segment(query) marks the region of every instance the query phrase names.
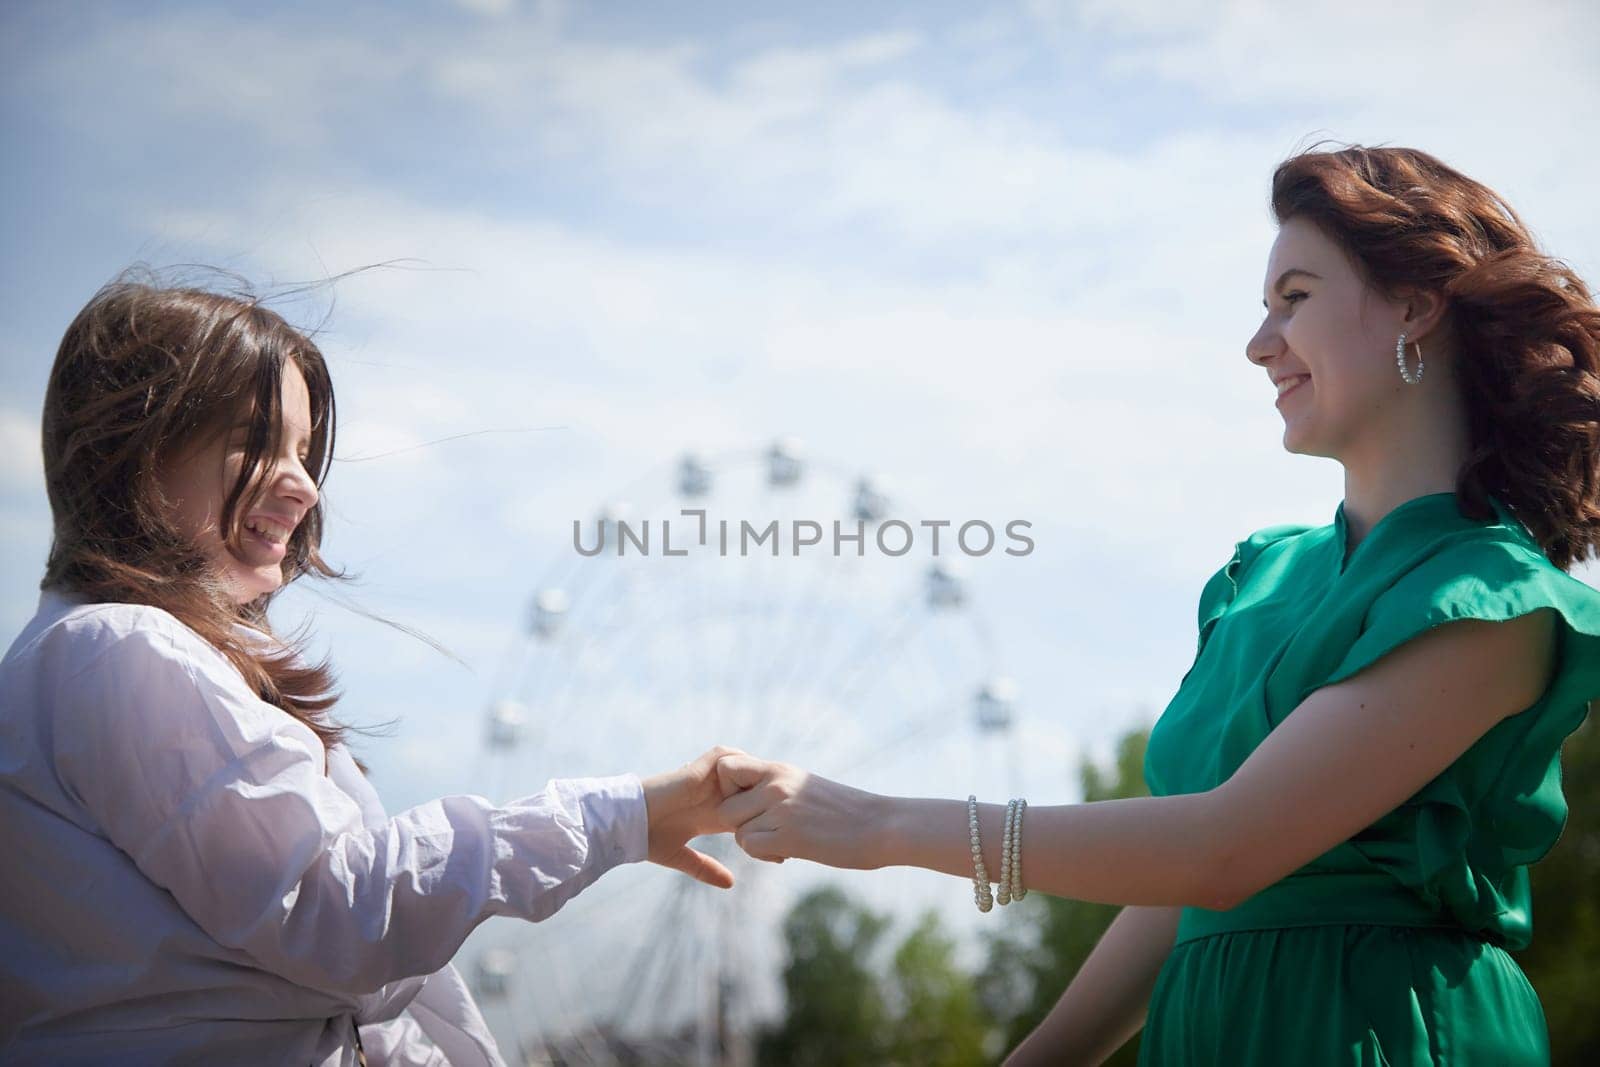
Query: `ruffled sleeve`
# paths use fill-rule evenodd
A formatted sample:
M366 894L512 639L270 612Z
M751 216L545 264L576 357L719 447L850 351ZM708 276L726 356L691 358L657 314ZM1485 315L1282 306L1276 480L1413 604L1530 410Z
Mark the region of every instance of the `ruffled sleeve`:
M1448 545L1403 574L1371 602L1358 637L1332 674L1316 686L1331 685L1355 674L1401 644L1437 626L1459 619L1509 620L1543 608L1553 608L1559 618L1557 670L1540 702L1558 722L1563 738L1582 722L1588 701L1600 696L1600 592L1556 568L1533 548L1503 540L1476 540Z
M1197 620L1198 633L1195 661L1196 665L1214 626L1237 596L1249 564L1268 547L1276 542L1305 532L1309 527L1299 524L1279 524L1257 530L1237 543L1229 561L1211 575L1204 584L1199 597ZM1192 665L1184 680L1194 669Z
M1233 574L1240 560L1240 554L1244 543L1240 542L1229 562L1211 575L1202 588L1198 605L1198 638L1196 656L1202 651L1213 624L1221 615L1235 594Z
M1307 690L1348 678L1405 642L1437 626L1460 619L1504 621L1549 607L1556 613L1558 633L1555 671L1540 700L1499 723L1456 763L1408 800L1397 817L1386 817L1352 842L1368 859L1395 874L1425 900L1511 948L1526 947L1531 938L1527 868L1549 853L1565 826L1568 810L1561 784L1560 748L1600 696L1600 592L1556 568L1536 548L1506 540L1479 539L1446 545L1394 580L1368 607L1360 633L1332 674Z

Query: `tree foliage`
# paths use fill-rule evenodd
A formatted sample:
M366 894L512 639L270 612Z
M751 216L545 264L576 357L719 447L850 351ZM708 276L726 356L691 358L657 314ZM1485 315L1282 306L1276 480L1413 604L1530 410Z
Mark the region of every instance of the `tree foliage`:
M783 978L788 1009L780 1026L762 1035L758 1043L760 1062L809 1067L883 1064L889 1048L886 1024L890 1017L881 980L873 965L879 943L889 926L889 918L866 909L836 887L826 886L808 893L794 907L783 923L788 960Z
M1600 971L1600 721L1600 702L1593 702L1589 716L1567 740L1562 751L1562 787L1569 809L1568 820L1551 852L1531 867L1533 938L1528 948L1514 955L1541 998L1550 1031L1553 1064L1600 1064L1600 1013L1596 1013L1595 980Z

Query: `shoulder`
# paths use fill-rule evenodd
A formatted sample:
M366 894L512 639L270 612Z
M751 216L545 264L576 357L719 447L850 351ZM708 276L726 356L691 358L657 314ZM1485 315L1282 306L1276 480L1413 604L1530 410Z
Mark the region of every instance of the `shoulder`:
M76 606L39 635L32 689L43 713L55 723L59 746L74 752L82 750L96 757L86 765L106 766L117 761L116 752L159 748L177 760L191 758L195 752L214 753L226 760L275 739L292 739L297 749L320 753L322 746L311 728L260 697L226 656L172 613L149 604L101 603Z
M1241 582L1245 574L1260 557L1286 553L1292 557L1315 546L1320 528L1304 524L1275 524L1254 530L1236 544L1233 559L1222 571L1237 582Z
M1276 524L1255 530L1235 543L1231 559L1214 573L1213 580L1220 578L1225 574L1236 578L1257 557L1270 548L1279 544L1294 545L1310 543L1306 535L1315 533L1319 528L1303 524Z
M1504 664L1505 681L1518 692L1538 694L1560 677L1584 698L1600 694L1600 592L1558 568L1532 543L1512 530L1486 526L1439 540L1411 559L1377 587L1364 607L1360 634L1334 678L1342 678L1412 638L1427 634L1429 646L1449 652L1440 662Z
M1298 537L1303 534L1310 533L1325 528L1301 523L1287 523L1285 524L1275 524L1260 528L1254 531L1245 539L1245 543L1263 547L1281 541Z
M253 716L259 697L227 656L174 614L162 608L142 603L99 602L76 604L46 620L23 649L15 650L9 667L32 681L31 689L64 715L72 708L98 722L111 716L134 717L134 712L177 716L180 706L213 712L226 708Z
M165 660L186 665L221 654L169 611L149 604L102 602L77 605L42 628L31 642L31 651L40 658L48 661L54 673L73 676L117 662L136 660Z
M1394 571L1377 594L1377 602L1421 599L1443 614L1506 619L1545 606L1567 606L1577 613L1600 612L1600 593L1554 565L1535 544L1515 531L1498 526L1467 530L1435 541Z
M1247 565L1256 557L1270 550L1278 548L1291 550L1311 547L1320 532L1328 528L1302 524L1275 524L1254 530L1245 538L1238 543L1238 553L1241 565Z

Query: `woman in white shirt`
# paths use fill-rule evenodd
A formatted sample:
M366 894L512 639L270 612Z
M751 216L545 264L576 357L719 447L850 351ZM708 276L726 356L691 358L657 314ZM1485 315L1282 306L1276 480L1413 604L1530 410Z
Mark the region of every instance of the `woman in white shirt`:
M343 578L322 559L319 492L333 448L335 406L327 369L314 342L252 299L124 277L100 290L67 329L48 382L43 422L44 464L55 529L37 612L0 662L0 997L0 1061L24 1063L503 1064L492 1037L450 959L471 931L492 914L541 921L616 864L650 860L726 889L734 882L727 868L686 844L693 836L732 830L718 814L717 748L667 774L550 780L541 791L498 807L480 796L450 796L387 816L329 712L337 697L329 664L307 665L297 644L274 635L266 611L277 590L306 573Z

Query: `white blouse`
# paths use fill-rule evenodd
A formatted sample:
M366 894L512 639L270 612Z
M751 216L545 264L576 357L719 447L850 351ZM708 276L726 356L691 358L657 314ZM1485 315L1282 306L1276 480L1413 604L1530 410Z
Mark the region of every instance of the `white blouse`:
M35 614L0 662L0 966L0 1061L23 1063L261 1063L353 1067L356 1024L369 1065L504 1064L470 992L449 962L471 931L492 914L542 921L613 866L647 858L647 820L642 785L637 775L549 780L542 791L498 807L480 796L447 796L389 817L342 745L328 753L312 729L258 697L226 658L170 613L144 605L97 603L47 589Z

